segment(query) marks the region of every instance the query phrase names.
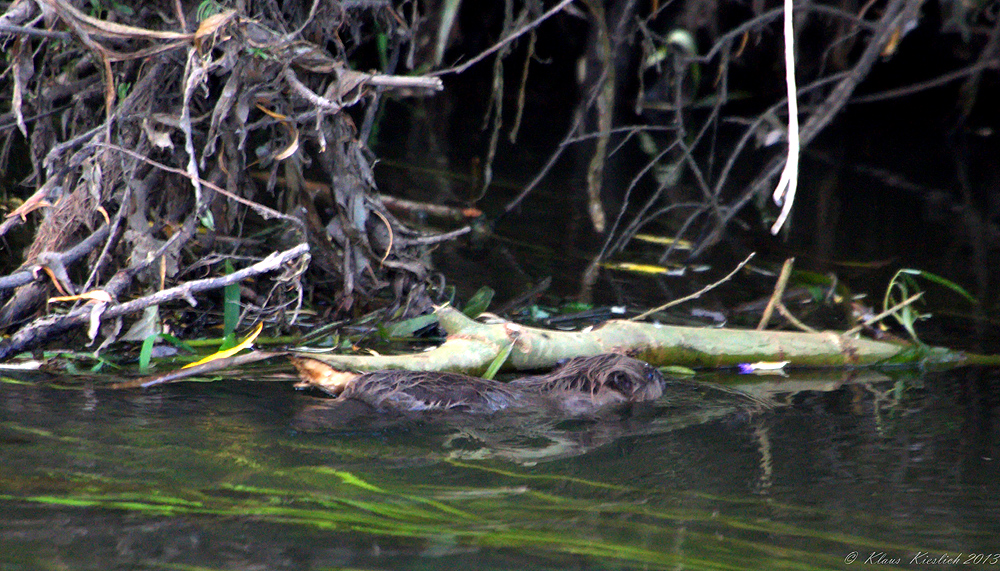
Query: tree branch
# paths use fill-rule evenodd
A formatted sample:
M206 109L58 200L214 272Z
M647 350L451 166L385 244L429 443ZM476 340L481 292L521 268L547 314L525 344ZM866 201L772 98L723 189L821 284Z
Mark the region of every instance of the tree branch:
M182 299L194 303L193 294L207 290L216 289L238 282L246 278L277 270L290 261L308 254L309 245L304 243L285 251L273 253L257 263L227 275L218 277L192 281L133 300L123 303L111 305L103 311L102 318L113 318L136 312L152 305ZM84 305L62 315L57 315L38 320L30 326L23 328L11 337L0 341L0 360L6 359L13 355L31 348L52 337L78 327L88 324L91 318L92 306Z

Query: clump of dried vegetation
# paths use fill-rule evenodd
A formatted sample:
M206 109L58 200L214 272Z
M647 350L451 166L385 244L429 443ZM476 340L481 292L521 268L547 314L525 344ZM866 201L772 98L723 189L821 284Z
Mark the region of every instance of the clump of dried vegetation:
M14 334L0 345L0 359L83 323L112 340L122 329L122 316L182 299L194 306L206 291L242 282L245 313L281 327L293 323L306 295L342 314L388 290L388 304L416 313L428 308L426 246L441 238L412 232L383 207L376 194L368 155L355 122L384 90L418 96L441 89L439 78L360 73L350 69L346 58L361 43L374 41L372 29L399 46L409 40L406 27L387 3L305 2L300 3L244 2L232 9L213 2L162 1L127 5L93 3L85 8L66 0L14 1L0 18L9 55L6 74L11 118L17 127L7 132L3 161L15 170L19 139L26 142L31 165L22 184L35 188L29 197L13 202L0 227L8 260L20 258L0 281L0 327ZM305 272L322 287L303 288Z

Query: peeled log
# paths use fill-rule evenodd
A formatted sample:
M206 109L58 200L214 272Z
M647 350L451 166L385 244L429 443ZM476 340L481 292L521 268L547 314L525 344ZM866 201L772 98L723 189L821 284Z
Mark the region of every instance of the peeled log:
M629 354L656 366L722 367L760 361L789 361L790 366L833 367L876 365L898 357L908 346L859 338L846 337L836 332L814 333L685 327L619 320L612 321L581 331L557 331L523 326L508 322L485 324L474 321L452 307L441 307L436 311L441 324L448 334L446 341L438 347L422 353L391 356L360 356L301 353L297 356L321 361L336 369L363 371L396 369L458 372L477 376L483 374L501 351L513 343L513 348L505 364L505 369L520 371L552 368L562 359L613 352Z

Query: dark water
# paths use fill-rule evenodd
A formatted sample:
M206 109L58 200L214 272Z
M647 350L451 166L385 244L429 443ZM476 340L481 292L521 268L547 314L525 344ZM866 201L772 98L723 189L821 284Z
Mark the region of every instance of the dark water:
M530 418L475 421L456 419L362 419L345 426L330 415L323 400L291 390L285 383L239 381L171 386L145 392L121 392L8 380L0 394L0 569L537 569L844 569L883 557L882 567L922 568L912 558L985 554L1000 551L997 421L996 371L971 368L942 374L805 377L741 384L746 391L773 400L769 410L727 398L697 411L664 403L599 421L543 422Z

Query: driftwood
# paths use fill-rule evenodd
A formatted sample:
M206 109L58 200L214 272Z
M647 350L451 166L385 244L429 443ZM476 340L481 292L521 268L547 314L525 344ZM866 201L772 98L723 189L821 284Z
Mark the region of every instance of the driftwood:
M340 392L358 373L391 369L413 371L442 372L481 376L501 354L508 352L502 369L511 372L551 369L562 361L576 357L613 353L627 354L655 366L682 366L702 368L736 367L745 364L779 361L791 368L853 369L886 365L910 365L946 367L1000 364L1000 356L978 355L941 348L857 338L846 332L800 332L723 329L674 326L616 319L581 331L559 331L523 326L511 322L481 323L448 306L436 308L436 316L448 335L441 345L425 352L396 355L360 355L326 354L303 350L255 352L216 360L188 368L123 382L110 386L117 389L148 388L275 358L291 358L305 384Z
M373 371L387 369L418 371L456 372L475 376L482 375L500 355L507 353L504 368L509 371L527 371L548 369L567 359L604 353L622 353L658 366L679 366L707 368L768 366L780 362L779 366L836 369L898 365L945 368L973 365L1000 365L1000 356L971 354L937 347L878 341L855 337L846 332L800 332L723 329L671 326L617 319L582 331L556 331L522 326L509 322L479 323L450 307L441 307L436 310L440 324L449 334L443 344L427 352L389 356L330 355L295 351L290 354L305 384L339 392L354 374L345 371ZM131 382L121 387L148 386L180 379L167 373L159 382Z
M368 371L386 369L445 371L482 375L499 354L512 345L505 366L507 370L521 371L551 368L563 359L613 352L625 353L658 366L722 367L762 361L788 361L790 366L833 367L877 365L898 357L909 348L904 345L843 336L835 332L814 333L681 327L621 320L609 321L597 327L581 331L556 331L523 326L508 322L484 324L470 319L450 306L436 310L440 323L449 335L440 347L421 353L391 356L367 356L297 353L298 357L319 361L338 370Z

